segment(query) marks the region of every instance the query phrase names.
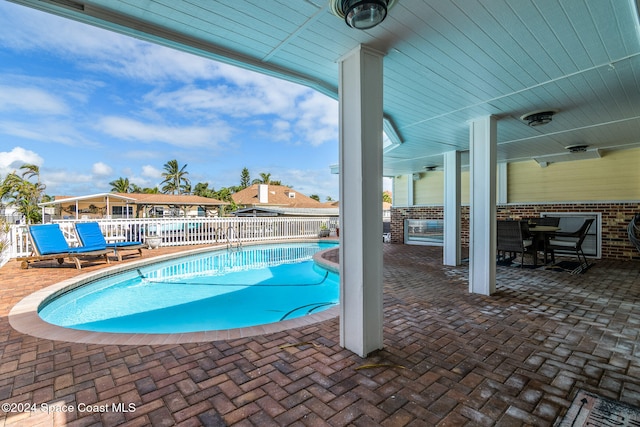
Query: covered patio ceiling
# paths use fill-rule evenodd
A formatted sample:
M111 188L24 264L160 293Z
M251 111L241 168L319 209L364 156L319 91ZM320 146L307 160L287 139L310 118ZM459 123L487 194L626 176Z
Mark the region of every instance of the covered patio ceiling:
M391 176L424 171L424 167L443 166L443 152L469 149L469 120L490 114L498 117L498 162L510 162L535 158L541 162L583 158L611 150L640 147L640 29L637 0L514 0L399 0L381 25L366 31L352 29L330 12L328 0L236 0L232 2L191 0L132 1L126 0L11 0L21 4L264 73L305 84L338 99L338 60L361 43L384 53L384 114L394 125L403 143L384 155L384 175ZM530 128L520 117L535 110L558 110L550 124ZM570 154L565 146L588 145L587 153Z

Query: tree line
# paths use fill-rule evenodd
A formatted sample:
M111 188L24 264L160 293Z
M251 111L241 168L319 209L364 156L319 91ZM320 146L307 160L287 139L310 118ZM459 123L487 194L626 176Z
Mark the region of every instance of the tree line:
M230 203L227 210L233 210L237 208L233 200L232 195L254 184L283 185L280 180L273 180L270 173L260 173L258 178L252 180L248 169L244 167L241 172L239 185L235 186L223 187L217 190L210 188L208 182L199 182L192 186L186 164L181 166L177 160L173 159L165 163L161 175L163 179L159 186L143 188L133 183L126 177L120 177L110 182L111 192L121 193L193 195L220 200ZM46 185L40 181L40 171L38 166L33 164L24 164L16 171L10 173L0 181L0 205L7 205L14 206L19 213L23 215L29 224L42 222L41 211L37 203L51 201L52 197L45 194ZM391 202L390 194L384 193L383 200ZM310 198L320 201L319 195L311 194ZM326 201L333 201L332 197L327 196ZM293 188L290 184L285 186Z
M199 182L192 186L192 184L188 176L187 165L180 166L177 160L173 159L164 164L161 176L163 180L160 184L160 189L158 186L151 188L141 188L124 176L108 183L111 187L111 192L124 193L166 194L183 195L194 195L231 202L231 195L253 184L284 185L278 180L271 180L271 173L260 173L258 178L251 180L249 171L246 167L242 169L240 179L240 184L236 186L223 187L218 190L209 187L209 183L205 182Z
M120 177L110 182L111 192L125 193L178 194L195 195L209 198L213 198L230 203L229 209L235 210L236 208L231 196L235 193L253 184L282 185L281 181L271 179L271 173L260 173L258 178L251 180L249 171L246 167L241 170L240 184L236 186L223 187L216 191L205 182L196 183L193 187L188 177L187 164L180 166L177 160L173 159L164 164L164 169L161 175L163 179L159 186L151 188L142 188L125 177ZM45 194L46 186L40 179L40 168L34 164L24 164L16 171L10 173L0 180L0 204L14 206L17 212L23 215L28 224L42 222L42 215L39 203L52 200L52 197Z

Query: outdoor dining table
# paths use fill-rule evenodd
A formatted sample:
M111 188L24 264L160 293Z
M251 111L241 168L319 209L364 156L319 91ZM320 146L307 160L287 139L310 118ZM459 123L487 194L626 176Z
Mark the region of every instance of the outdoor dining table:
M528 229L531 234L532 234L534 247L538 248L538 242L543 242L544 258L544 263L547 264L547 243L551 235L560 230L560 227L552 226L541 225L539 226L530 226Z

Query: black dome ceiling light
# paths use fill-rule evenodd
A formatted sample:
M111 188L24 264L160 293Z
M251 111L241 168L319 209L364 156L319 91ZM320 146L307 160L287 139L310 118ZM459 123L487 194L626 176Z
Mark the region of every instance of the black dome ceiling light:
M585 152L587 151L588 145L584 144L574 144L576 145L571 145L564 147L566 149L572 153L576 153Z
M553 114L557 114L558 110L540 110L528 113L527 113L520 117L521 120L525 121L528 125L533 127L547 124L552 121Z
M353 28L364 30L372 28L379 24L386 18L388 10L395 4L396 0L329 0L330 11L337 16L344 19L347 25Z

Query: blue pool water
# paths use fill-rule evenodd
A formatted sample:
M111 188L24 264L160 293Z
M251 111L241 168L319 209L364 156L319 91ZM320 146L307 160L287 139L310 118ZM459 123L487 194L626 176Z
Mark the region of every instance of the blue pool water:
M222 250L185 257L136 269L95 281L45 302L39 310L40 317L50 323L69 328L102 332L133 333L180 333L237 328L276 322L320 311L339 303L339 276L318 266L311 260L314 253L336 245L323 242L251 246L236 250Z

